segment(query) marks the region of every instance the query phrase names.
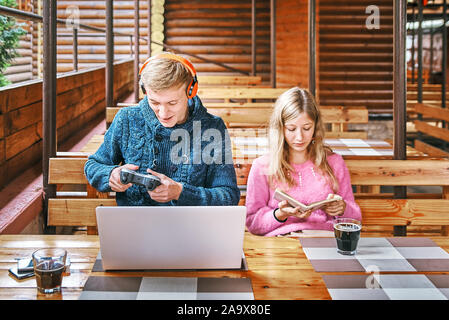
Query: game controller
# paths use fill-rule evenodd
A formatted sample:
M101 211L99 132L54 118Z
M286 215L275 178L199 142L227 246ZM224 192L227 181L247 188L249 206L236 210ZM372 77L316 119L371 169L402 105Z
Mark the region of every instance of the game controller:
M142 174L129 169L123 168L120 173L120 180L122 184L126 184L131 183L143 186L149 191L151 191L161 184L161 180L157 177L153 175L147 174Z

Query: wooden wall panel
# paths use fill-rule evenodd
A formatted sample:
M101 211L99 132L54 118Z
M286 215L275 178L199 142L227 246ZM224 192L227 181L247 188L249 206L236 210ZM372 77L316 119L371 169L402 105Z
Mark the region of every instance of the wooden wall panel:
M318 79L319 87L319 100L321 105L362 106L366 106L370 112L390 113L393 105L393 0L319 0L317 10L320 19L319 28L319 75ZM379 28L368 28L366 24L367 20L371 15L366 13L367 6L377 6L379 10Z
M251 72L251 0L229 0L225 1L217 0L204 1L180 0L165 0L165 43L178 49L216 61L246 72ZM270 79L270 0L256 0L256 29L257 75L262 76L263 81L266 85ZM223 74L242 75L216 65L195 58L191 58L199 74L204 75Z
M276 82L278 87L287 87L298 86L308 88L308 1L284 0L277 0L276 15Z
M42 156L42 80L33 80L0 89L0 104L2 108L0 115L0 173L0 189L13 178L30 166L41 160ZM76 74L64 74L58 76L57 85L57 140L59 144L68 138L89 122L105 114L105 67L98 67L88 70L84 70ZM129 60L114 63L114 100L128 96L132 89L133 71L133 60Z

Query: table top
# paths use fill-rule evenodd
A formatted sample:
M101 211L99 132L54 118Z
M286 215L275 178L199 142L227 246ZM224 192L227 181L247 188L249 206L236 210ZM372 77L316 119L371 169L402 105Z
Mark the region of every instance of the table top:
M98 236L84 235L0 235L0 299L78 299L86 282L90 275L103 276L123 276L123 272L91 272L99 250L99 241ZM162 272L127 271L125 276L165 277L231 277L238 278L243 277L250 278L255 299L289 300L300 299L318 300L331 298L322 277L323 273L316 272L301 247L300 241L294 238L274 237L262 237L246 233L244 241L244 250L248 266L248 271L233 270ZM50 295L41 294L37 292L35 279L31 278L19 281L8 274L8 269L16 265L16 258L23 258L30 257L33 251L43 247L60 247L66 249L71 260L70 275L63 278L62 289L61 293ZM443 249L449 252L449 237L432 237L433 241Z

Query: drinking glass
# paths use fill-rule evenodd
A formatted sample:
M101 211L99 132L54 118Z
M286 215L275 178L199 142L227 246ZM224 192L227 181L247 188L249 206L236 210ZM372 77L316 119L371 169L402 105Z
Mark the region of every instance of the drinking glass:
M60 293L63 274L66 262L67 254L66 250L59 248L46 248L35 251L32 255L34 271L39 292L47 294L58 292Z
M359 241L361 229L362 226L360 221L350 218L338 218L334 220L334 232L337 244L337 252L344 255L352 255L356 254L358 241Z

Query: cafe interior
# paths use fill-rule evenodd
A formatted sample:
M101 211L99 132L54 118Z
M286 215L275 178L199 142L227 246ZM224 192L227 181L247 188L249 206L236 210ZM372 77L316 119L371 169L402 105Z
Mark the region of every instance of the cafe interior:
M13 300L350 300L449 300L449 112L446 95L448 67L448 0L141 0L128 1L0 0L0 16L5 26L0 44L6 47L6 37L16 33L15 43L0 55L0 135L0 299ZM188 208L179 214L187 217L179 229L171 229L162 218L136 223L143 216L171 214L173 207L141 207L128 214L116 204L116 192L100 192L88 183L84 170L87 159L98 151L119 110L136 106L145 96L140 87L139 71L146 59L168 51L188 59L195 67L198 83L198 95L210 114L223 118L231 141L233 164L240 193L238 207ZM268 124L277 97L294 86L307 89L317 102L325 127L325 143L344 159L350 175L354 198L361 211L361 221L352 222L343 229L334 224L334 230L299 230L283 236L265 236L251 233L245 225L247 181L253 161L268 152ZM155 250L148 253L150 244L165 248L157 253L169 262L156 263ZM268 314L270 309L255 305L240 312ZM222 261L231 246L235 258L232 267ZM184 306L177 314L208 311ZM101 226L100 221L114 216L118 218ZM176 264L184 258L193 265ZM194 263L208 259L206 266ZM216 219L204 218L216 214Z

